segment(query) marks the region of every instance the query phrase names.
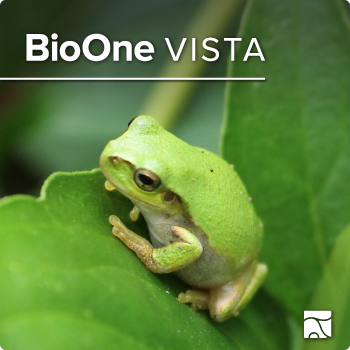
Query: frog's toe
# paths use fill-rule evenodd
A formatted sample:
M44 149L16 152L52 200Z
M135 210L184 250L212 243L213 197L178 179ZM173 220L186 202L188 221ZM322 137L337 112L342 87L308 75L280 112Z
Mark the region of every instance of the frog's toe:
M121 220L115 215L110 215L109 219L109 223L114 226L118 225L118 223L121 223Z
M113 224L112 233L119 238L121 238L128 234L130 232L116 215L112 215L109 217L109 221L112 226Z
M107 180L106 180L104 185L105 185L106 190L111 191L115 189L115 187Z
M194 303L191 303L191 309L196 312L200 310L203 310L208 309L208 302L202 302L204 303L198 302Z
M114 226L112 229L112 231L113 235L119 238L120 238L120 236L121 232Z
M136 221L138 219L140 211L136 206L134 206L130 213L130 217L132 221Z
M204 290L187 290L186 293L180 293L178 296L178 300L182 303L191 303L191 309L195 311L206 309L208 308L210 297L209 292Z
M111 225L112 225L120 231L126 233L128 231L126 227L116 215L112 215L109 217L109 221Z

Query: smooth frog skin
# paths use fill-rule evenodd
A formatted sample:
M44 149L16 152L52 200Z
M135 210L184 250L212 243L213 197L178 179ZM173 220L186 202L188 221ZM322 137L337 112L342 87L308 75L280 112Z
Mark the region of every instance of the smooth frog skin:
M113 233L134 251L147 268L156 273L167 273L172 272L195 289L180 294L178 299L183 303L190 303L193 310L209 309L212 318L220 322L237 315L246 306L265 278L267 271L266 265L257 262L263 237L262 223L256 215L246 190L238 175L228 163L211 152L187 144L162 128L154 118L147 116L139 116L131 121L126 132L118 138L109 142L100 157L100 167L106 178L106 188L111 191L115 188L131 200L135 206L130 215L133 220L137 219L139 212L143 215L148 226L152 243L126 228L117 216L111 215L110 222L113 226Z

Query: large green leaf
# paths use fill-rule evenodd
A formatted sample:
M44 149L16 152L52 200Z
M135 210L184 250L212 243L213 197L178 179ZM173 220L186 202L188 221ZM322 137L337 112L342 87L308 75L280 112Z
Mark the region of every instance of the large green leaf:
M276 296L287 308L301 319L301 315L321 276L324 264L338 234L350 220L350 69L350 44L348 20L343 6L346 1L310 0L293 0L287 1L273 0L257 1L250 2L240 37L244 38L236 60L230 67L232 76L266 77L266 82L240 83L230 83L228 87L226 118L222 148L223 157L234 164L252 196L254 204L265 225L265 242L262 260L268 263L270 269L268 278L265 284L270 294ZM252 37L257 37L267 60L262 63L258 57L252 57L245 63L242 58Z
M286 349L288 342L286 327L283 316L270 298L261 292L239 318L219 324L211 320L207 312L195 313L186 305L180 304L176 298L178 293L188 287L173 275L156 275L147 270L133 252L111 234L108 216L113 213L119 215L127 226L139 233L147 236L147 229L142 219L133 224L128 217L133 204L116 191L109 192L104 189L104 179L99 169L91 172L65 174L61 173L54 174L46 181L39 199L27 196L7 197L0 202L0 345L5 349L19 350L81 349L263 349Z
M349 317L350 311L350 224L345 230L340 234L325 269L323 277L312 299L309 310L332 310L332 337L320 341L317 339L308 339L304 341L304 350L328 350L347 349L350 344L349 330L350 328L350 321Z

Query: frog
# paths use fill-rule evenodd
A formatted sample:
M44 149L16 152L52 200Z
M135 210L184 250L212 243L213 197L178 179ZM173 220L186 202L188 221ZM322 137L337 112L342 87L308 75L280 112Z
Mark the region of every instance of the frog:
M238 315L250 301L263 282L267 274L267 265L259 261L263 235L263 225L253 207L251 198L233 166L217 155L205 149L192 146L167 131L152 116L140 115L129 122L127 130L119 137L109 142L102 152L99 161L100 168L106 179L105 186L108 191L117 190L123 195L130 199L134 206L130 214L131 220L136 221L141 213L148 227L150 240L144 238L127 228L117 215L111 215L108 220L112 226L112 233L137 255L143 264L151 271L158 274L173 273L191 288L179 294L177 299L182 303L189 303L194 311L209 309L210 317L219 323Z

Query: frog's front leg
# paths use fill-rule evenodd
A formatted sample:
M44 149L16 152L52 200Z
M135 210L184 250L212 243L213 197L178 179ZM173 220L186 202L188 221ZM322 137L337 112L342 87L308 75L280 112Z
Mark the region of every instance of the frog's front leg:
M113 215L109 217L109 221L113 226L112 233L125 243L130 249L134 251L147 268L153 272L158 273L169 273L182 268L190 264L197 259L202 254L203 248L197 237L187 230L177 226L171 226L172 233L179 238L180 242L175 242L161 248L153 248L150 242L127 228L125 226L117 216Z

